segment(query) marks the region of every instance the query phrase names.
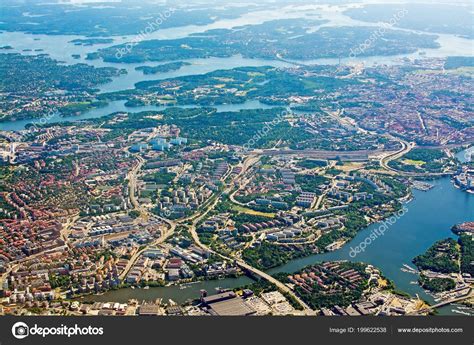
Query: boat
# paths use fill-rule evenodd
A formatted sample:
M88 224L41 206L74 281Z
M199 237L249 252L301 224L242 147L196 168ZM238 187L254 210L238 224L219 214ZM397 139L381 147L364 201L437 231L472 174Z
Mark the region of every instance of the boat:
M404 264L402 265L408 270L415 272L418 271L414 268L409 266L410 265Z

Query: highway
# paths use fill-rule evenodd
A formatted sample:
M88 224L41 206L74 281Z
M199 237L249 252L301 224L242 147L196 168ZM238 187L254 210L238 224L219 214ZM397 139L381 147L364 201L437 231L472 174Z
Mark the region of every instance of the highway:
M131 170L127 175L127 179L129 180L129 196L132 206L133 204L134 209L140 212L140 218L144 219L144 220L148 219L149 215L147 210L142 207L137 200L135 195L137 187L137 177L139 172L145 163L145 159L139 154L135 155L136 159L137 157L138 162ZM157 134L157 130L155 127L152 132L147 136L147 141L153 139Z
M129 182L129 197L134 209L140 212L140 217L136 219L138 223L141 220L147 221L150 217L150 216L147 210L141 206L135 196L137 184L137 177L140 170L146 161L139 155L137 155L138 162L127 175ZM168 229L162 233L160 237L132 255L125 268L123 272L119 275L120 281L124 279L142 253L150 247L155 246L162 243L168 239L174 232L176 228L177 223L173 221L161 217L155 216L155 217L168 224Z
M387 136L391 139L398 141L401 145L401 147L398 151L389 153L385 155L380 158L380 166L384 169L395 173L402 176L411 177L419 177L442 176L447 176L453 174L449 172L435 173L425 173L407 172L398 170L389 166L389 162L400 158L405 155L409 152L415 147L415 143L409 143L401 139L390 136Z
M211 253L220 257L225 260L233 262L239 266L242 269L253 274L253 275L258 276L263 279L268 281L276 286L279 290L292 296L303 308L304 312L309 316L315 312L305 303L287 286L273 277L262 271L248 264L244 261L240 259L233 258L225 256L211 249L202 243L200 240L196 230L197 219L192 225L188 227L194 241L199 247Z
M310 208L313 210L319 210L321 204L324 199L331 189L334 188L336 181L334 176L331 181L331 188L327 188L320 196L318 196L317 200L314 206L314 207Z
M168 230L161 234L159 238L147 245L142 249L133 254L122 273L121 273L119 277L121 281L123 281L141 254L149 248L160 244L167 240L174 232L176 228L176 223L172 221L159 217L163 222L167 223L169 227Z
M144 216L145 211L143 209L139 204L135 196L137 187L137 177L138 173L142 167L144 165L145 161L141 156L137 155L136 157L137 157L138 162L132 169L128 174L127 177L129 181L129 196L131 203L133 206L135 210L139 211L141 216Z
M386 170L391 171L398 173L403 173L389 166L389 162L397 159L408 153L413 147L413 145L403 140L390 137L392 139L396 140L401 144L401 148L398 151L390 153L381 157L380 162L380 166Z
M250 170L248 168L244 169L243 167L241 174L238 175L240 181L242 181L237 187L236 189L229 194L229 199L234 203L241 206L247 206L243 203L242 203L235 199L235 194L241 189L247 185L251 180L251 178L247 176L247 175ZM251 166L256 163L248 162L248 165ZM256 158L258 162L258 160L256 157L255 160Z
M187 226L196 245L206 251L218 256L225 260L235 262L240 268L274 284L279 290L292 296L297 303L301 305L306 315L311 315L315 312L295 294L289 287L266 273L250 265L240 259L229 257L215 251L202 243L199 238L196 227L197 223L202 219L217 205L220 196L224 193L229 193L232 187L227 187L208 207L208 208L196 217L194 219L191 225L184 225ZM234 181L242 175L254 164L260 160L254 156L250 156L243 162L242 171L232 180Z
M226 185L224 181L230 174L230 170L223 176L222 180L225 186L223 190L205 203L204 207L193 215L189 217L175 221L163 219L167 223L169 228L162 236L134 254L123 271L120 276L121 280L125 279L127 275L141 254L148 248L162 243L173 234L178 224L188 228L193 240L197 246L225 260L233 262L243 270L261 278L273 284L282 292L290 295L302 307L305 314L310 315L315 312L303 301L287 286L278 280L266 273L250 265L240 258L227 256L215 251L200 241L197 231L197 224L203 219L215 208L223 194L229 194L230 200L237 203L234 196L238 190L251 179L246 179L249 169L258 162L261 155L293 154L324 158L331 158L336 156L351 157L358 157L386 153L380 159L380 165L386 170L395 172L404 175L409 173L400 172L392 168L388 165L390 161L400 158L412 149L413 145L403 140L395 139L400 142L401 148L394 152L392 151L388 152L383 150L361 151L341 152L335 151L313 150L298 151L290 150L262 150L258 152L254 152L245 159L241 166L242 168L241 172L237 175ZM129 184L130 200L134 208L140 212L140 218L145 219L149 217L147 210L140 206L135 196L136 192L136 182L138 174L144 163L144 159L137 155L138 162L128 174ZM429 308L434 308L457 301L458 300L447 301ZM239 180L244 182L239 186L234 183ZM322 202L319 199L317 207Z

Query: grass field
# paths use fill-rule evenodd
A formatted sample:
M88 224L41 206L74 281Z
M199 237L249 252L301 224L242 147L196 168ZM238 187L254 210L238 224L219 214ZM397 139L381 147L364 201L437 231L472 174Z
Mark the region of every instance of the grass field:
M239 205L232 205L232 209L239 212L248 214L253 215L266 217L270 218L274 218L276 214L272 213L266 213L258 211L253 210Z
M426 162L421 160L404 159L403 162L405 164L410 165L421 166L425 164L426 164Z

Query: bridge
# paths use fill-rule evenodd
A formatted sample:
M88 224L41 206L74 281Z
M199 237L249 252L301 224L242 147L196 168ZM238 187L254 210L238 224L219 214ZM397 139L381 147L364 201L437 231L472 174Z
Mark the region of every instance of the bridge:
M474 292L472 292L472 288L469 293L463 296L445 300L439 303L433 305L408 314L406 315L418 315L430 312L430 311L441 307L447 305L454 303L460 302L471 298L474 298Z
M398 170L394 168L390 167L389 163L394 160L400 158L409 152L415 147L414 143L409 143L403 140L396 138L390 136L388 137L397 140L401 145L401 149L395 152L390 152L380 158L380 166L384 169L395 173L402 176L411 177L435 177L450 176L454 173L450 172L429 173L425 173L407 172Z
M207 209L194 218L191 225L180 223L188 228L195 244L202 249L219 257L225 260L233 262L243 270L261 278L273 284L281 291L289 295L302 307L305 314L308 315L314 315L314 311L304 302L287 286L270 275L248 264L240 259L229 257L217 252L205 245L201 242L196 227L197 223L209 213L218 204L220 194L208 207ZM234 180L244 174L247 170L249 168L259 160L254 156L250 156L243 164L243 169L234 179ZM230 193L230 187L228 187L221 193Z

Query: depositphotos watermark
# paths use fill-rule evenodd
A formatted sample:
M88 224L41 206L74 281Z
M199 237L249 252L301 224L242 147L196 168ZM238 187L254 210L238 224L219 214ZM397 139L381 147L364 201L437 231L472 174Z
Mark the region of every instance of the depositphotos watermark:
M164 209L159 212L159 216L163 218L168 218L172 215L172 211L168 209Z
M125 55L129 54L136 45L144 40L151 34L155 31L158 30L161 25L174 13L175 9L171 8L159 14L158 17L153 20L148 22L146 27L133 37L131 41L125 44L123 48L116 48L115 58L120 59Z
M367 247L371 245L373 241L374 241L379 237L383 236L388 229L393 225L402 217L408 212L408 209L404 204L403 207L393 215L385 220L375 229L362 241L358 245L354 247L350 247L349 257L354 258L360 253L364 252Z
M16 322L12 327L12 335L17 339L23 339L29 336L42 336L43 338L47 336L67 336L68 338L72 336L102 336L104 333L103 327L92 327L94 326L81 327L76 324L74 326L70 327L63 324L57 327L41 327L36 324L32 327L29 327L26 323L22 322Z
M373 31L369 38L368 38L362 43L358 45L358 47L351 48L350 51L349 58L353 59L357 56L365 53L367 49L371 47L377 40L383 38L387 30L391 28L399 22L408 12L406 9L403 9L398 12L392 16L388 23L386 22L382 23L381 26L377 30Z
M266 124L251 137L242 147L243 151L241 152L248 152L256 145L259 140L267 136L273 127L277 126L277 125L283 121L285 116L290 114L289 113L288 111L284 110L273 119L272 121L265 123ZM232 157L236 158L236 152L234 152Z
M467 162L471 162L473 160L474 156L474 146L471 147L465 150L464 155L464 160Z
M40 130L40 129L41 128L37 126L43 126L47 124L54 118L60 117L61 113L55 108L51 108L53 109L49 109L47 113L42 116L38 119L33 121L25 131L23 135L24 136L31 134Z

